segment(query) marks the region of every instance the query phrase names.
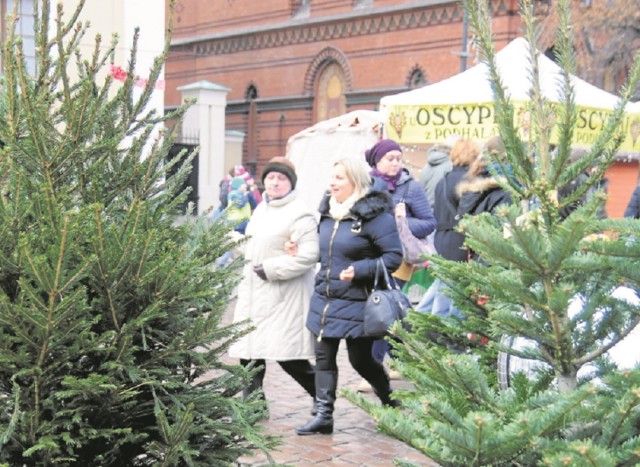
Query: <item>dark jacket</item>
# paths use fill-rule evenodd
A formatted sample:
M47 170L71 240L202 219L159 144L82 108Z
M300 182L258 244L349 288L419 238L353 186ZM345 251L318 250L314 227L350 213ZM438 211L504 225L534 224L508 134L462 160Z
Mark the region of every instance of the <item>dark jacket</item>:
M373 285L376 260L381 256L390 274L400 266L402 258L402 249L393 214L393 203L388 193L378 190L376 186L353 206L348 217L338 222L329 216L329 193L325 195L320 206L319 238L320 246L320 269L316 276L314 291L311 299L307 325L314 335L333 338L354 338L363 336L364 307L368 294ZM355 277L351 282L339 280L340 272L351 265L355 268Z
M634 218L636 219L640 219L640 186L634 190L631 198L629 203L624 213L624 217Z
M423 239L436 229L436 219L434 215L433 209L421 185L411 175L407 169L402 169L402 173L396 185L396 189L390 192L391 194L394 206L403 201L403 199L406 205L408 226L410 231L416 238Z
M583 197L568 205L563 206L559 211L561 218L565 219L579 207L589 200L600 190L606 191L608 182L604 177L599 183L595 184L587 190ZM590 176L587 172L582 172L578 177L562 187L558 191L558 199L561 201L570 196L583 184L589 180ZM606 218L606 212L603 204L597 212L598 218L602 219Z
M502 188L496 179L490 173L486 172L485 173L471 179L464 179L458 184L457 189L459 200L457 220L461 220L466 215L479 215L483 213L493 213L496 207L502 204L507 204L511 202L511 198L508 192ZM478 260L477 256L473 251L469 251L469 255L471 259Z
M466 261L468 254L467 250L462 248L465 236L453 230L458 226L458 211L459 199L456 188L461 179L467 174L468 166L455 166L450 172L446 174L436 187L435 192L435 197L434 212L437 223L437 227L434 239L434 244L437 252L446 259L457 261Z
M464 179L457 185L457 191L459 196L458 215L458 221L465 215L478 215L484 213L492 213L497 206L501 204L510 203L511 199L509 193L502 188L494 177L487 173L483 176L479 176L469 180Z

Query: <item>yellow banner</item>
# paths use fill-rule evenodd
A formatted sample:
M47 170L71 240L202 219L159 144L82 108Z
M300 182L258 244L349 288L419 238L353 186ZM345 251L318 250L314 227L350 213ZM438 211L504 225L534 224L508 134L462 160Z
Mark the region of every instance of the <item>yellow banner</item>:
M495 112L493 102L485 103L441 105L403 105L387 106L385 130L388 137L404 144L429 144L446 141L453 134L480 141L485 141L498 134L498 130L494 120ZM577 106L577 119L574 131L573 144L577 147L590 147L602 129L612 110ZM620 150L630 152L640 152L640 114L627 114L622 126L624 137ZM527 102L512 102L514 109L514 125L518 130L522 140L529 141L530 137L531 112ZM551 105L548 115L551 124L556 116ZM551 143L557 143L557 132L554 128L551 137Z

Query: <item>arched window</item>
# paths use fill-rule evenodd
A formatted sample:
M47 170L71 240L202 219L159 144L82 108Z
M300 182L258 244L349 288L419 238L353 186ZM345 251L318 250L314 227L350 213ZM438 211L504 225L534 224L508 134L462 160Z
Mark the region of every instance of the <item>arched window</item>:
M252 84L247 87L245 94L245 99L250 101L258 98L258 91L255 85Z
M408 78L407 85L409 89L413 89L421 87L428 83L424 71L420 67L416 65L411 72Z
M317 76L315 97L316 95L316 102L315 121L317 122L338 116L346 113L346 100L345 96L346 82L342 69L338 63L331 61L319 72Z

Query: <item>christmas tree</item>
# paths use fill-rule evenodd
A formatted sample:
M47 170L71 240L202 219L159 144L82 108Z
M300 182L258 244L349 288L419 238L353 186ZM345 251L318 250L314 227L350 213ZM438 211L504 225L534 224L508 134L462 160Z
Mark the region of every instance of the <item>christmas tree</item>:
M188 164L175 171L178 159L166 160L175 135L164 124L183 116L184 107L167 116L147 109L171 38L168 32L163 55L157 58L143 87L134 93L138 33L134 39L122 84L106 71L113 69L117 37L106 46L97 35L93 56L83 58L78 50L88 26L77 21L84 1L66 18L60 6L53 12L49 1L34 1L36 72L28 75L21 38L15 32L16 15L9 15L3 58L0 178L0 465L231 465L240 456L256 448L269 449L275 441L253 426L261 414L262 403L256 398L246 402L234 395L246 385L250 375L239 366L225 364L222 357L230 343L246 330L224 324L222 318L238 276L237 265L215 272L213 261L230 247L228 227L199 220L180 224L174 221L187 194L176 192L186 178Z
M640 371L636 368L619 369L606 353L629 334L640 322L638 257L640 226L637 220L599 218L606 195L598 187L621 142L625 119L624 108L640 79L640 54L635 61L617 107L612 111L596 140L580 159L570 157L577 116L571 73L574 69L570 0L557 0L558 31L555 43L556 60L563 69L562 102L554 106L542 96L537 62L535 2L524 0L520 3L531 58L531 138L522 141L515 124L514 111L496 65L488 1L467 0L465 6L481 59L488 65L493 86L496 118L507 155L492 158L495 172L504 174L501 187L509 192L513 204L500 206L494 213L464 218L460 227L477 259L466 264L433 257L435 274L447 284L458 308L466 315L464 320L442 320L435 316L411 314L412 332L394 327L403 344L396 346L399 356L395 365L415 388L396 392L402 403L400 410L380 407L350 392L346 396L374 415L380 429L421 450L442 465L636 465L640 460ZM508 361L526 363L517 371L503 366ZM557 141L552 148L551 131L557 131ZM562 190L576 180L582 180L570 190ZM470 333L483 338L469 341Z

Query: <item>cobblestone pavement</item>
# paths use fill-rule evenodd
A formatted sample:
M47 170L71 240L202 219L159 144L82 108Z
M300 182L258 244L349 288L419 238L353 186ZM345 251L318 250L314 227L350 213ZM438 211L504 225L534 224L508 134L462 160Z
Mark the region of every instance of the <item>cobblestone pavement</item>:
M335 422L333 435L297 436L294 429L310 420L311 399L301 387L296 383L274 362L267 362L267 370L264 385L269 411L269 419L262 423L271 434L276 434L282 436L283 444L270 454L278 464L297 466L392 466L394 458L410 461L421 466L430 467L438 465L418 451L393 438L376 432L376 425L368 414L345 399L338 396L334 414ZM339 389L346 386L355 389L361 378L351 367L348 361L347 352L343 341L338 355L339 375ZM264 453L256 452L254 456L239 459L239 467L268 465L268 459ZM396 387L405 383L401 381L392 381ZM374 399L373 393L365 393ZM234 301L229 307L233 310Z

